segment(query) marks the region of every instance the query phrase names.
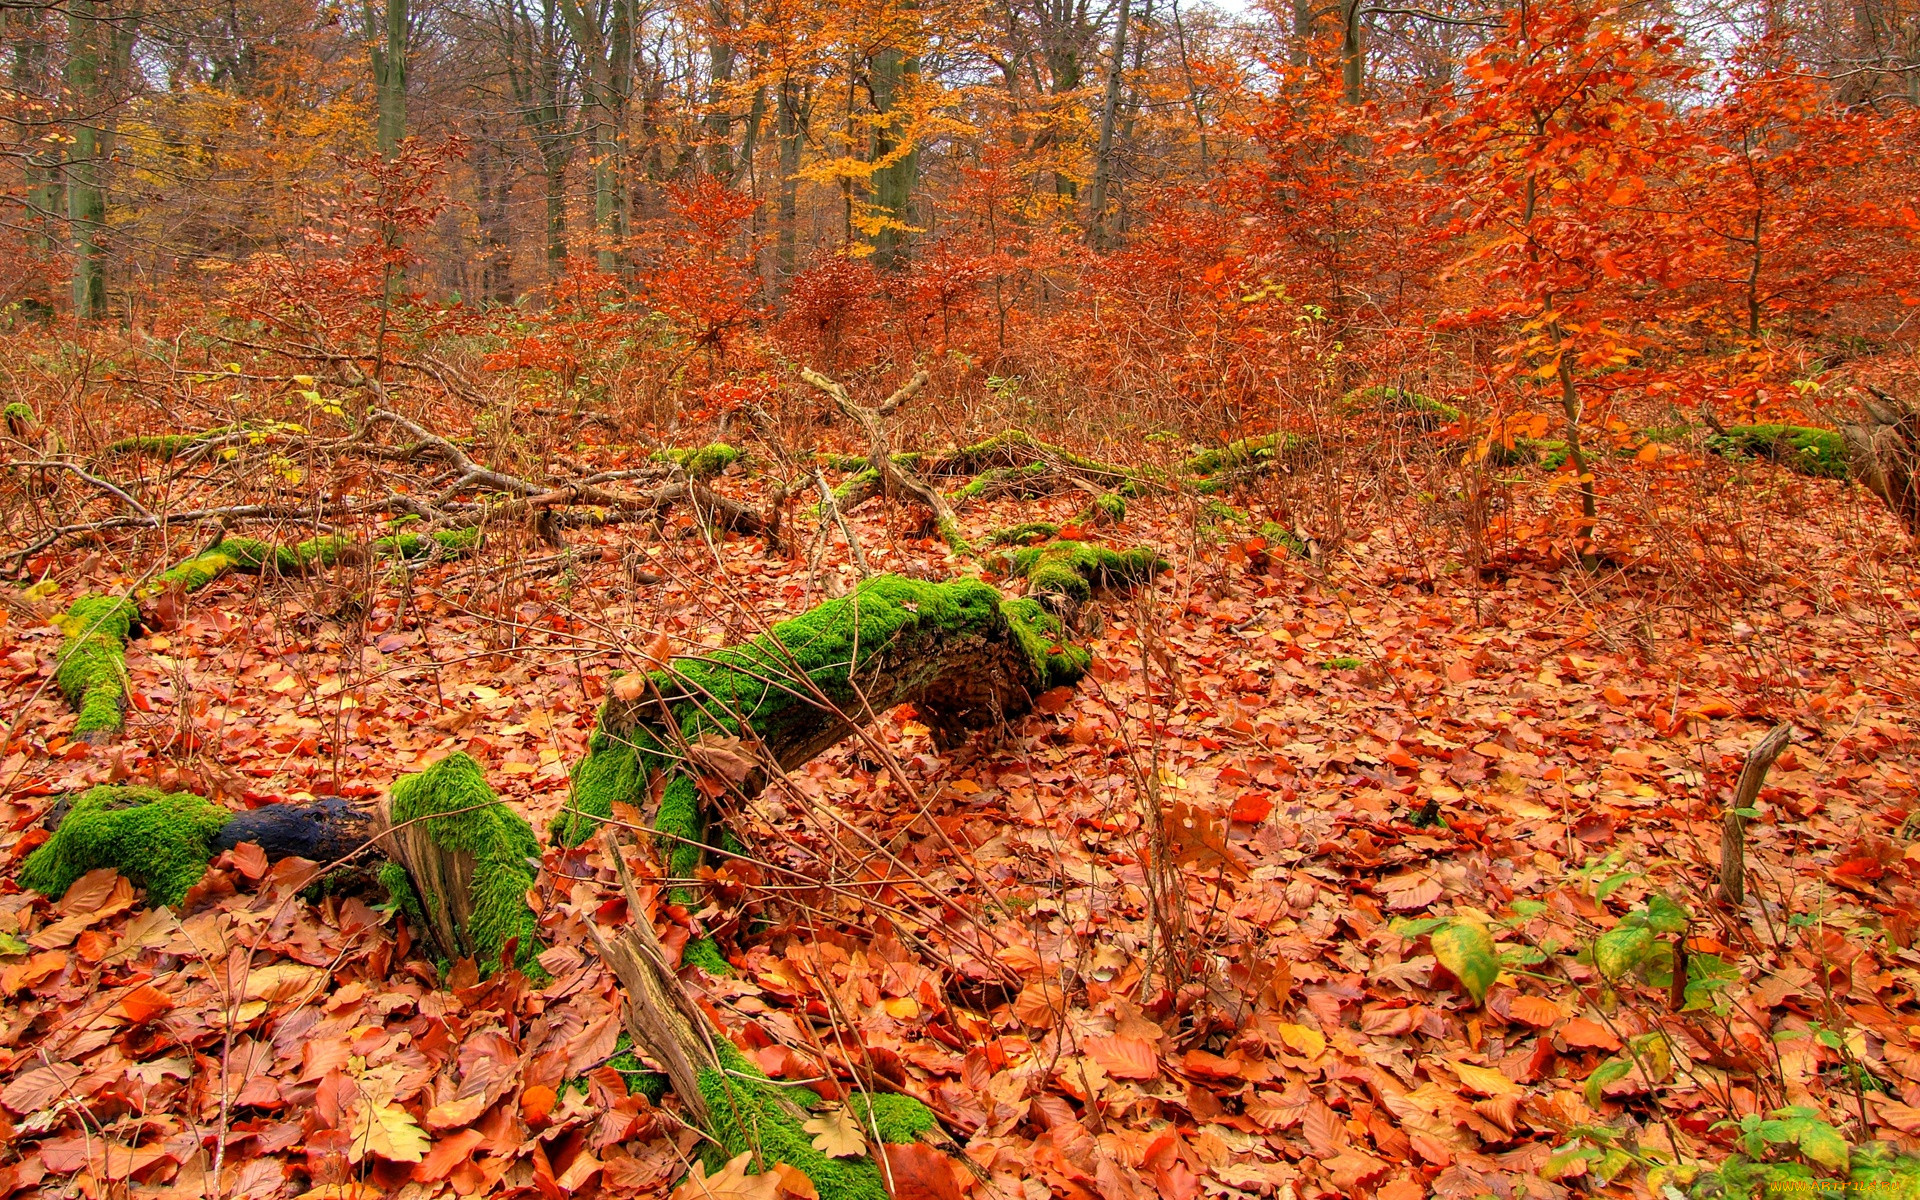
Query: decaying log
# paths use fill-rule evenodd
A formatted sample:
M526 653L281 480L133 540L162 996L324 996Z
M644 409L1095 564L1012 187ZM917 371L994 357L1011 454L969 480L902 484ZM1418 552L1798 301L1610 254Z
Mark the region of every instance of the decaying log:
M1867 415L1867 421L1842 423L1840 428L1847 445L1850 469L1855 478L1880 498L1902 523L1910 537L1920 538L1920 407L1876 388L1868 387L1871 396L1860 398L1860 405Z

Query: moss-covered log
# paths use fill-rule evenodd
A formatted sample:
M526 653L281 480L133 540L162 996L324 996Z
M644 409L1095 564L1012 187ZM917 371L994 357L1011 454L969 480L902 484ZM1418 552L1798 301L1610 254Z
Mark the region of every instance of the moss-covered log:
M130 600L112 596L90 596L76 600L59 622L65 635L54 677L63 695L80 714L74 732L82 739L101 745L123 730L127 680L125 653L127 641L139 628L138 612Z
M663 778L657 826L683 842L669 853L674 876L689 877L700 862L697 844L705 840L686 748L740 738L744 752L782 769L797 767L845 737L857 723L909 701L943 740L1025 711L1033 694L1077 679L1088 663L1085 651L1064 642L1059 621L1033 601L1007 600L985 583L967 578L939 584L883 575L742 645L699 657L685 657L642 677L619 680L603 708L586 757L574 768L574 798L553 831L564 844L580 844L619 802L648 809L656 776Z
M166 793L144 786L100 786L56 807L49 815L50 837L28 857L17 878L25 886L57 899L82 873L109 866L137 885L146 887L154 904L176 905L202 876L208 862L219 853L246 842L262 846L270 860L299 856L323 864L347 858L366 848L375 830L369 813L334 797L305 805L279 804L235 813L192 793Z
M152 586L154 592L176 587L191 593L230 572L296 577L352 560L366 552L377 558L398 558L414 562L435 557L461 557L481 543L480 530L473 528L419 532L404 531L363 544L349 535L324 535L292 543L276 544L252 538L228 536L159 575Z
M1169 566L1150 548L1114 549L1073 540L1063 540L1017 550L1011 557L1008 574L1028 581L1028 594L1046 604L1051 610L1071 613L1090 598L1095 588L1133 586L1150 582L1156 573Z
M1752 456L1768 458L1797 473L1820 478L1846 479L1849 475L1847 444L1841 433L1831 430L1800 426L1773 424L1729 427L1723 432L1707 438L1706 447L1712 452L1728 456Z
M484 974L509 962L537 979L546 977L536 960L540 950L535 919L525 895L533 886L542 851L530 823L503 803L487 784L483 768L468 755L456 751L419 773L395 781L380 840L393 860L381 870L381 881L405 910L425 925L445 958L473 958Z

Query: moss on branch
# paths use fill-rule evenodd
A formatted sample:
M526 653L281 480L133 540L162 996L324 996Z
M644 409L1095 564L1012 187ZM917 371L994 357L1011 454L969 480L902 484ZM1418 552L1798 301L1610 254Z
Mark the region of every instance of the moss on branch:
M127 679L125 660L126 643L138 621L137 610L130 600L111 596L90 596L76 600L60 622L66 637L60 650L55 681L70 704L80 713L75 732L92 740L107 738L123 728Z
M22 885L57 899L86 872L108 866L147 890L155 905L177 906L202 875L213 854L215 838L233 816L226 809L189 793L163 793L154 788L100 786L87 791L76 800L48 841L31 853L17 876Z
M1819 478L1846 479L1850 474L1845 440L1839 432L1820 428L1777 424L1728 427L1725 432L1708 438L1705 445L1712 452L1731 457L1750 456L1766 457L1797 473Z
M359 552L358 540L343 534L323 535L293 543L276 544L248 537L226 537L202 552L179 563L158 576L151 590L158 591L177 586L189 592L198 590L230 571L248 574L274 574L290 578L333 566ZM425 532L404 531L373 540L367 547L374 557L419 561L433 556L460 557L479 545L482 537L477 527Z
M667 448L654 452L652 460L674 464L696 479L708 478L719 474L744 456L736 447L724 442L714 442L701 447L687 448Z

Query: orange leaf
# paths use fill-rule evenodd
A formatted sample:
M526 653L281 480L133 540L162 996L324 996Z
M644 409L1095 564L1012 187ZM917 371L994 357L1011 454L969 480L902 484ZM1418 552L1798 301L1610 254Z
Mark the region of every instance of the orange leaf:
M1557 1030L1557 1036L1569 1047L1599 1049L1613 1051L1620 1049L1621 1043L1603 1024L1584 1017L1576 1017L1568 1021Z
M1256 824L1265 820L1273 810L1274 804L1271 794L1263 791L1248 791L1240 794L1234 801L1229 814L1231 819L1237 822Z
M114 1010L134 1025L141 1025L175 1006L173 998L150 984L143 984L123 998Z
M1144 1038L1122 1036L1082 1038L1081 1050L1094 1059L1112 1078L1142 1080L1155 1079L1160 1073L1160 1061L1156 1046Z
M558 1098L555 1088L543 1085L536 1085L524 1089L520 1099L522 1118L531 1124L543 1122L550 1114Z
M1545 998L1529 995L1522 995L1513 999L1509 1006L1509 1015L1516 1021L1542 1028L1552 1025L1564 1015L1559 1005Z
M436 1141L427 1155L413 1169L412 1178L421 1182L435 1182L444 1178L458 1165L468 1157L474 1149L485 1141L485 1135L474 1129L464 1129Z
M889 1144L880 1147L886 1158L884 1175L891 1180L890 1195L896 1200L962 1200L963 1193L955 1174L954 1166L945 1154L932 1146L917 1142L897 1145Z

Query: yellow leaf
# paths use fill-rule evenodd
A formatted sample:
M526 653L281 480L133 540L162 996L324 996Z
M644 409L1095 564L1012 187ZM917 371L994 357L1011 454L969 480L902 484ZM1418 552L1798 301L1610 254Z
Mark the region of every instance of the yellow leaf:
M351 1127L352 1142L348 1153L349 1161L358 1162L369 1153L392 1162L416 1163L421 1161L430 1147L430 1140L404 1109L392 1103L377 1104L363 1101Z
M845 1105L840 1105L806 1121L803 1126L805 1132L815 1135L812 1140L813 1148L831 1157L846 1158L860 1157L866 1154L867 1144L859 1122Z
M1327 1043L1325 1037L1317 1031L1303 1025L1287 1023L1279 1023L1276 1028L1283 1042L1292 1050L1309 1059L1316 1059L1325 1052Z
M1523 1089L1500 1071L1465 1063L1456 1063L1449 1064L1467 1090L1491 1097L1523 1094Z

